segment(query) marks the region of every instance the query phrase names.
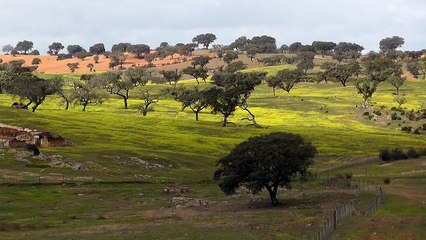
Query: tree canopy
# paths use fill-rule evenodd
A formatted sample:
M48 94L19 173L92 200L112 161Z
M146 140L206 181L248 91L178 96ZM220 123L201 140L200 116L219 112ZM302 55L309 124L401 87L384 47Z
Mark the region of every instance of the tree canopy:
M219 186L225 194L233 194L239 187L244 186L254 193L260 192L264 188L269 192L272 206L276 206L280 203L277 198L277 192L279 187L291 188L291 183L297 174L303 175L307 173L308 168L313 162L313 158L317 152L315 147L309 142L305 140L299 135L288 133L274 133L270 134L251 138L235 147L229 154L218 161L219 168L214 174L214 178L220 182Z
M196 36L192 39L192 42L197 44L198 45L203 45L207 50L209 46L209 45L215 41L217 36L211 33L206 33L204 34L200 34Z

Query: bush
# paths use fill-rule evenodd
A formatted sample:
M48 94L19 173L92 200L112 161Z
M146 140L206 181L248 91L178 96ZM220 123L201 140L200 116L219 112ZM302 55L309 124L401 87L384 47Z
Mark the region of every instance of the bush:
M398 114L397 116L396 112L395 112L391 114L391 119L393 120L397 120L398 118Z
M352 179L352 173L345 173L345 178L349 180L350 179Z
M381 150L380 151L379 158L383 161L388 161L392 160L392 157L390 151L387 149L383 149Z
M406 155L401 149L397 148L396 148L391 151L391 158L394 160L408 159L407 153Z
M411 133L412 129L412 127L410 126L405 126L400 129L404 132Z
M369 116L369 112L367 111L368 112L364 112L363 115L365 116Z
M28 54L30 55L40 55L40 52L37 50L33 50L33 51Z
M426 124L425 122L422 126L422 129L425 130L426 130Z
M381 116L382 115L381 111L377 110L373 111L374 114L378 116Z
M58 54L57 57L57 61L68 59L72 59L73 58L71 54Z
M4 62L2 61L4 60L0 59L0 64Z
M423 130L419 127L420 128L415 129L413 133L414 134L418 135L421 134L421 130Z
M390 183L390 178L384 178L383 181L385 185L391 184Z
M34 58L32 61L32 65L37 65L41 63L42 62L40 58Z
M414 148L410 148L409 150L408 148L407 154L408 158L411 158L416 159L420 157L420 155Z
M406 116L410 121L414 121L416 117L416 115L412 112L408 112L407 111Z

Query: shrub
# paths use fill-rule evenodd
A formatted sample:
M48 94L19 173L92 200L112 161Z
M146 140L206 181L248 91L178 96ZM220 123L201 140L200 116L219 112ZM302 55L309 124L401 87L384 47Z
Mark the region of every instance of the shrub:
M414 121L416 117L416 115L411 111L412 112L408 112L407 111L406 116L410 121Z
M4 62L2 61L4 60L0 59L0 64Z
M386 177L388 178L384 178L383 180L384 184L388 185L389 183L390 185L390 178Z
M365 116L369 116L369 112L367 111L362 114Z
M392 157L390 151L387 149L383 149L381 150L380 151L379 158L383 161L388 161L392 160Z
M381 116L382 115L381 111L377 110L373 111L374 114L378 116Z
M391 158L394 160L408 159L408 157L401 149L397 148L396 148L391 151Z
M349 180L350 179L352 179L352 173L345 173L345 178Z
M422 126L422 129L425 130L426 130L426 124L425 122Z
M72 59L72 55L70 54L58 54L57 57L57 61L68 59Z
M421 134L421 128L420 127L416 129L415 129L413 133L414 134L418 135Z
M395 112L391 114L391 119L393 120L397 120L398 118L398 114L397 116L396 112Z
M403 131L409 133L411 133L412 129L412 127L410 126L405 126L400 129Z
M410 158L411 158L415 159L420 157L420 154L413 148L409 148L411 149L408 149L407 153L407 157Z
M32 65L37 65L41 63L42 62L40 58L34 58L32 61Z

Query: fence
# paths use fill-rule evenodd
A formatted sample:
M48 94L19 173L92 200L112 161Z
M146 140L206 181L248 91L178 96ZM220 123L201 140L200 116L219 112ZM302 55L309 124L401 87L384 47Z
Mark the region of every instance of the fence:
M327 217L327 221L323 225L319 231L314 238L314 240L324 240L328 238L337 227L337 226L344 218L354 216L373 216L376 212L382 202L383 194L382 188L380 186L379 190L379 194L374 200L371 206L365 211L356 209L352 201L348 203L342 205L338 207L333 211L332 215Z

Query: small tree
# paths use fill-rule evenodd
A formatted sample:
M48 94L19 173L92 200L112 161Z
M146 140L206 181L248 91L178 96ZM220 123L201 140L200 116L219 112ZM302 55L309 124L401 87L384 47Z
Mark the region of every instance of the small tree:
M53 42L52 44L48 46L49 49L48 54L53 55L58 55L61 50L64 49L64 45L63 47L62 43L57 42Z
M142 57L142 55L146 55L150 53L150 47L148 45L144 44L138 44L134 45L131 45L127 50L135 55L136 55L137 58L141 59Z
M210 59L208 56L198 56L194 58L193 59L191 64L195 67L198 66L200 66L201 69L205 69L203 68L209 63Z
M116 66L120 65L120 69L123 69L123 65L125 62L127 58L127 57L124 53L118 52L113 52L110 57L110 67L113 68Z
M74 73L77 68L78 70L79 63L77 62L75 63L68 63L67 65L69 68L71 73Z
M18 96L22 99L28 99L30 103L26 104L27 107L33 104L32 111L35 112L38 107L45 101L47 96L55 94L61 90L63 84L62 80L57 79L49 80L45 80L34 75L30 74L21 74L13 78L10 91L8 92L13 95Z
M234 51L228 51L224 54L223 59L223 61L229 65L231 62L237 59L238 59L238 52Z
M406 98L397 96L397 97L394 98L394 102L398 103L398 105L399 103L398 108L401 108L403 104L407 103L407 102Z
M174 84L176 86L177 83L180 79L182 75L183 74L179 73L177 69L175 70L163 70L160 72L163 76L167 83L168 82L170 84Z
M40 58L33 58L32 63L32 65L37 65L41 63L42 62Z
M73 102L74 104L78 104L83 106L83 111L85 111L88 105L97 104L101 104L108 99L108 94L102 88L101 84L97 81L93 81L92 76L90 75L82 75L81 80L73 82L72 90L70 98L70 102Z
M209 45L215 41L216 40L216 36L214 34L210 33L205 33L207 34L200 34L193 38L192 41L194 43L198 45L202 45L206 48L204 49L208 49Z
M9 55L14 48L12 45L8 44L7 44L2 47L2 51L7 55Z
M96 44L95 44L89 48L89 52L93 54L98 55L105 53L105 47L103 43L98 43Z
M172 92L172 96L173 94L176 100L182 103L182 111L186 109L186 108L190 108L193 113L194 111L196 120L197 122L199 119L199 113L204 109L208 107L208 103L205 94L205 90L201 90L197 87L193 89L187 89L185 88L179 89L176 91Z
M143 100L143 104L139 106L143 116L147 116L148 111L149 111L152 104L158 103L160 97L151 95L150 91L148 90L142 90L141 93L141 99Z
M358 90L358 94L361 94L363 97L363 108L366 108L366 104L368 100L372 98L373 94L376 92L378 84L380 84L376 81L372 81L368 79L362 79L355 83L355 84L356 89Z
M97 64L99 63L99 56L97 55L96 54L93 58L93 59L96 65Z
M27 40L23 40L23 41L17 43L16 48L15 46L15 50L24 54L27 54L33 47L33 42Z
M92 63L88 63L87 66L87 67L91 73L93 71L94 65Z
M284 187L291 189L291 183L297 174L305 175L309 167L313 162L313 158L317 152L316 149L310 142L306 141L299 135L288 133L272 133L272 134L251 138L235 147L230 154L218 161L219 168L214 174L214 178L220 182L219 186L225 194L233 194L239 187L244 186L254 193L258 193L264 188L269 192L271 203L274 207L280 204L277 198L277 192L279 187Z
M393 86L395 87L396 91L396 95L399 95L399 91L401 86L405 83L406 77L396 76L390 76L387 81Z

